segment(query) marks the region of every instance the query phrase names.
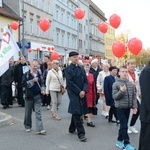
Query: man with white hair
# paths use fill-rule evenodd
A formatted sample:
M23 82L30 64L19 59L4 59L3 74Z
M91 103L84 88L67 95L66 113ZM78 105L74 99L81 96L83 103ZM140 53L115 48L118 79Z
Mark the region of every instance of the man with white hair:
M91 61L91 65L90 70L89 72L93 74L94 78L95 86L97 92L97 90L96 83L98 75L101 70L101 68L100 68L98 59L94 59ZM95 101L97 105L99 97L99 93L96 93L96 101Z

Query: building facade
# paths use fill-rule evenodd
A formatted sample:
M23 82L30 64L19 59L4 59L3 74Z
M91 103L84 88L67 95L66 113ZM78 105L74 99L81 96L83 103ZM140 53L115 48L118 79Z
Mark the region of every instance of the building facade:
M108 25L108 31L106 32L104 36L105 38L104 37L105 41L105 58L107 58L108 62L114 64L115 64L115 57L112 52L112 46L115 41L115 30L109 23Z
M98 24L102 22L105 22L106 21L105 14L91 1L90 0L89 11L89 39L90 37L89 44L89 51L88 53L92 56L99 56L104 57L105 53L104 48L104 34L99 31L98 28Z

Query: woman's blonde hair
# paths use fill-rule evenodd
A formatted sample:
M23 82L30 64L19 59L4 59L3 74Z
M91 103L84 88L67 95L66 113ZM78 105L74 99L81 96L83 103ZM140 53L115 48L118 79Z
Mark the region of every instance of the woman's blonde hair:
M127 65L134 63L135 65L136 61L134 59L130 59L127 61Z

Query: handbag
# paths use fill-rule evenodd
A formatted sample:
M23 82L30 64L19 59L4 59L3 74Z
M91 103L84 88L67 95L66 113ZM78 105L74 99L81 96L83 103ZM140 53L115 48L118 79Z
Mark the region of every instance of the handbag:
M98 108L97 108L94 100L94 105L92 109L92 113L93 115L97 115L98 113Z
M63 95L66 91L65 87L61 84L59 77L57 76L53 70L52 71L56 76L60 84L60 90L62 94Z

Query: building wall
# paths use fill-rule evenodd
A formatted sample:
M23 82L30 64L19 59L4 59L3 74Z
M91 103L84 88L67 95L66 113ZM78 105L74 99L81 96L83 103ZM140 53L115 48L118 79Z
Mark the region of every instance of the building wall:
M3 28L6 26L10 27L9 26L12 21L14 21L14 20L7 17L3 16L0 15L0 39L2 38L3 32ZM10 28L9 28L12 33L13 36L17 43L18 39L18 30L13 30Z
M114 65L115 57L112 52L112 46L115 40L115 30L112 26L108 24L108 30L105 34L105 56L108 60L112 60L111 61Z

